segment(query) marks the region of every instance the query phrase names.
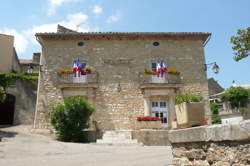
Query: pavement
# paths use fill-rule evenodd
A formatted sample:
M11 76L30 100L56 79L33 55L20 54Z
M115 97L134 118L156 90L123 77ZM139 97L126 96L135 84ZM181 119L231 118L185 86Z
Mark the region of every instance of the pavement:
M148 166L169 166L172 162L171 146L122 146L98 145L94 143L89 144L79 143L68 143L57 141L48 135L34 133L33 129L29 126L0 126L0 137L2 137L2 141L0 143L0 166L75 166Z

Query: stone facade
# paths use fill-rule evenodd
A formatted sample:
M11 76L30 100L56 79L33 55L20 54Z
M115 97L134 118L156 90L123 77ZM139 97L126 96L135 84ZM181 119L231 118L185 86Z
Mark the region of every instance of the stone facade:
M250 120L246 120L238 124L224 125L214 125L205 127L197 127L188 129L184 129L173 131L168 132L169 137L173 150L173 155L174 159L173 161L173 165L180 166L191 166L195 165L200 166L210 166L208 165L217 166L246 166L250 165Z
M37 83L31 83L26 81L16 80L9 86L8 86L6 90L7 94L10 94L15 96L15 108L13 122L14 125L25 124L29 124L29 125L33 124L34 120L37 92L36 94L37 87Z
M48 127L48 121L46 117L49 107L56 104L63 103L63 98L67 96L81 95L85 96L96 109L92 119L100 130L119 129L136 129L136 117L141 116L151 116L151 101L167 101L169 125L164 127L170 127L170 122L174 117L174 104L173 99L177 92L185 90L195 93L201 93L204 97L206 104L206 119L209 119L210 113L208 99L208 88L206 74L204 68L204 49L203 45L210 33L92 33L65 32L52 34L36 34L42 46L42 50L41 63L42 67L39 80L38 91L38 97L36 109L35 128L44 128ZM175 68L181 72L179 78L181 82L172 82L155 84L147 81L144 71L145 68L151 68L151 63L161 60L164 60L168 68ZM57 73L58 69L72 69L73 61L79 58L81 62L85 62L94 67L96 71L87 76L87 80L92 80L84 84L70 84L60 80L62 76ZM159 42L159 46L154 46L153 42ZM82 46L77 45L80 42L85 42Z

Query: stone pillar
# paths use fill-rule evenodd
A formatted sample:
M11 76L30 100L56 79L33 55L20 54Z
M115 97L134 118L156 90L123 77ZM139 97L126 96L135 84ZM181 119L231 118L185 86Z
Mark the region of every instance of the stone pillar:
M175 109L174 96L171 96L168 101L169 105L168 120L168 125L171 129L172 122L175 116Z
M151 116L150 105L150 99L148 97L144 97L144 116Z

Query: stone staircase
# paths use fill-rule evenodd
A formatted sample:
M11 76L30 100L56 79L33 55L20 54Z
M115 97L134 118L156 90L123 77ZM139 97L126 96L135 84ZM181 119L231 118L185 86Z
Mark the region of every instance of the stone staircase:
M123 130L109 130L104 132L102 139L97 139L97 144L101 144L116 145L137 145L139 146L144 144L138 142L136 139L132 139L132 133L131 131Z

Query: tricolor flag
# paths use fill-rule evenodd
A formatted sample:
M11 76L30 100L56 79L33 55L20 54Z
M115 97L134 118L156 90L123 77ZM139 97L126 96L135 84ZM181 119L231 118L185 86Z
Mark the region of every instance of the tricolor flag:
M160 63L161 68L163 72L167 72L167 67L165 65L163 59Z
M74 61L73 65L73 69L72 70L74 74L74 77L76 77L77 68L76 61Z
M159 78L160 73L162 78L163 77L163 73L167 72L167 67L165 65L163 60L161 60L160 63L157 63L156 68L157 75Z

